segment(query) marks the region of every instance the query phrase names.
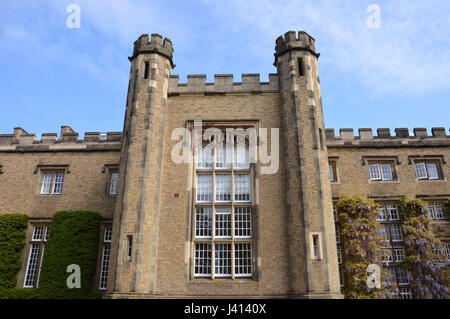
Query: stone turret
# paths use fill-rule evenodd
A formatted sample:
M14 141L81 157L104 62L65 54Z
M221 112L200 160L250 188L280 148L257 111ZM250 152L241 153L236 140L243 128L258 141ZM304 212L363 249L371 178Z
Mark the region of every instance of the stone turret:
M148 35L144 34L134 44L133 54L129 59L131 63L131 70L124 124L124 129L119 170L120 175L113 227L115 236L112 244L111 267L111 274L108 285L109 293L136 293L151 294L155 292L156 286L156 268L157 248L156 241L158 230L160 185L165 119L166 115L168 84L171 71L174 66L172 60L173 51L171 41L167 38L162 41L162 36L152 33L150 41Z
M315 50L315 40L302 30L297 34L292 30L276 40L274 64L278 70L284 151L288 204L287 208L290 242L290 271L291 281L290 294L294 297L319 298L341 298L340 293L334 224L332 208L331 186L328 177L328 160L317 61L319 55Z

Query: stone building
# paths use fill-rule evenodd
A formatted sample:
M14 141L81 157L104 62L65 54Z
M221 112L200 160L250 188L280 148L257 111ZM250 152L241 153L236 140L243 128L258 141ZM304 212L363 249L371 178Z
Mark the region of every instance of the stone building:
M172 42L157 34L143 35L134 43L123 132L85 133L83 140L69 126L63 126L59 137L54 133L43 134L40 140L18 127L13 134L0 135L0 213L26 213L30 218L27 241L22 257L23 269L17 274L19 287L37 287L47 233L54 212L67 209L85 209L99 211L103 217L95 286L113 298L222 297L341 298L339 231L335 226L332 203L345 194L360 194L374 199L384 207L385 217L380 220L385 223L397 255L401 256L401 237L396 228L396 201L403 195L428 200L434 218L433 229L449 250L450 228L442 213L442 201L450 197L449 175L450 139L443 128L433 128L431 137L425 129L414 129L414 136L409 135L408 129L395 129L396 135L392 137L389 129L378 129L376 137L370 129L360 129L358 137L349 129L341 129L339 137L324 124L315 40L305 32L290 31L276 40L274 65L278 72L269 76L269 82L261 82L259 74L242 74L242 82L233 82L233 76L226 74L215 75L213 83L206 83L206 75L189 75L187 83L179 83L178 76L171 75L174 66ZM409 294L399 259L392 260L390 271L394 272L405 299Z

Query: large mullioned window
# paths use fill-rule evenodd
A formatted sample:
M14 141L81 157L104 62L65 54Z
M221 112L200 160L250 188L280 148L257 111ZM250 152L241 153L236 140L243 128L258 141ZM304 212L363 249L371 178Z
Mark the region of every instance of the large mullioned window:
M243 147L219 145L212 148L205 146L198 151L198 163L196 164L195 183L196 190L194 210L193 250L194 254L194 278L209 278L213 279L224 278L234 279L239 278L252 278L252 182L251 177L248 146Z

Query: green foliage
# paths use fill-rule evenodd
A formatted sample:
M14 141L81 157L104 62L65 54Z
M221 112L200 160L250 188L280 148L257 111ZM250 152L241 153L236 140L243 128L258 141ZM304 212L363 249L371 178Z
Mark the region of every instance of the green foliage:
M25 245L26 232L25 231L28 222L28 218L26 215L18 214L4 214L0 216L0 289L13 288L16 284L16 273L20 270L21 266L20 258L22 250Z
M371 200L356 195L354 196L347 196L338 201L336 206L342 245L342 251L344 270L346 275L344 293L345 297L353 299L378 298L391 298L397 287L389 282L388 277L388 273L381 272L381 288L369 288L367 284L368 275L367 268L370 264L381 264L381 250L382 242L386 239L380 224L376 219L380 212L378 206Z
M43 260L38 290L42 291L46 298L87 298L92 296L93 290L92 284L95 276L99 236L99 232L101 215L97 212L83 211L62 211L56 213L52 219L51 232L49 239L47 243ZM71 273L66 272L67 267L72 264L79 265L81 272L81 288L68 288L66 282Z
M400 202L400 214L402 218L402 227L404 235L405 248L405 265L409 272L409 278L411 282L411 289L415 298L434 299L450 298L449 292L450 280L449 282L450 275L448 266L449 262L444 252L445 252L443 245L434 235L430 229L431 218L428 218L427 204L419 199L411 200L403 197Z

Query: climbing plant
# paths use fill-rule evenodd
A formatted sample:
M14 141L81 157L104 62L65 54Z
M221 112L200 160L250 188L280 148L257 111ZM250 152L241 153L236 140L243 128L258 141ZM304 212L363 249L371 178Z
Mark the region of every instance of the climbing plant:
M431 220L428 216L427 205L424 201L413 199L402 198L399 207L402 229L404 234L405 252L405 265L409 272L408 276L411 283L411 289L415 298L428 299L436 299L449 298L450 275L449 268L450 262L445 254L445 250L442 243L435 237L430 228L430 224Z
M397 285L390 280L390 274L386 272L381 271L379 281L380 285L370 287L367 283L368 275L367 270L369 265L375 264L381 267L381 250L382 244L386 237L383 232L383 228L376 219L380 212L378 206L371 200L356 195L354 196L347 196L339 200L336 205L336 210L340 231L342 247L342 254L345 277L345 286L343 292L346 298L356 299L369 298L377 298L379 299L392 298L398 293Z
M16 283L16 273L20 270L21 266L20 258L22 250L25 245L26 229L28 221L28 217L26 215L18 214L2 214L0 217L0 289L11 288L15 287Z

